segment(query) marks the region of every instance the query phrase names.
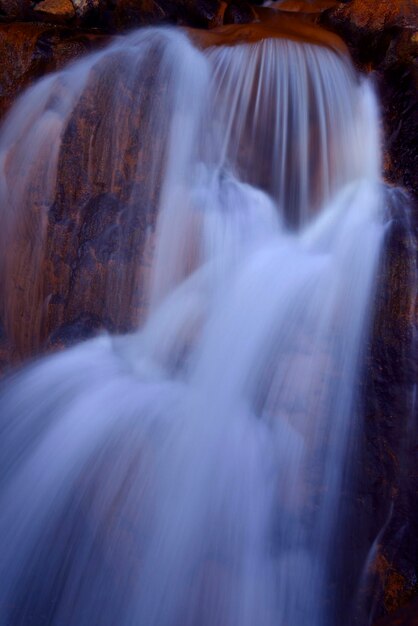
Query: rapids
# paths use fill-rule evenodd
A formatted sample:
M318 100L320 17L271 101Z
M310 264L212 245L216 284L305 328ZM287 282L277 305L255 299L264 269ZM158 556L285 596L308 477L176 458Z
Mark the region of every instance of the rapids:
M34 350L44 301L43 273L48 252L48 212L61 188L57 182L65 148L62 139L88 89L99 102L101 83L115 84L105 114L90 141L85 171L93 172L105 160L115 187L129 151L129 138L138 131L149 140L134 161L138 184L126 193L127 223L135 223L136 212L145 206L150 215L147 244L155 246L147 317L131 335L104 335L33 363L4 381L0 397L0 624L9 626L339 626L343 622L332 590L338 563L342 493L350 480L353 446L360 425L357 405L364 351L371 322L375 279L385 231L385 208L379 180L380 162L377 107L371 86L359 80L344 54L324 47L280 39L198 50L183 32L168 29L146 29L116 40L106 48L40 81L24 93L9 114L0 136L0 208L4 225L1 274L7 296L2 316L18 344ZM118 293L136 280L117 271L107 285L104 307L118 307ZM120 71L129 90L130 116L121 115L121 101L126 97L115 75ZM14 289L17 266L26 268L23 305ZM22 310L26 316L23 336L13 326ZM133 244L125 230L115 244L121 249ZM154 65L153 81L142 80L151 61ZM147 98L156 106L140 117ZM94 142L107 149L99 154Z

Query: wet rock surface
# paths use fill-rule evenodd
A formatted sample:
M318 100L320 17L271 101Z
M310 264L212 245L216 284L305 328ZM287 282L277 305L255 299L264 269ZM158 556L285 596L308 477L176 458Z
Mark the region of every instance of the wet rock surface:
M75 16L75 10L71 0L43 0L34 7L34 11L42 18L49 20L63 21L72 20Z
M82 56L104 44L108 38L102 34L72 30L67 27L40 23L14 23L0 23L0 123L12 103L23 89L45 74L62 68L65 64Z
M361 71L372 75L378 88L382 108L385 142L385 156L384 169L387 180L398 185L404 186L418 198L418 151L416 139L418 132L418 0L390 0L385 1L369 0L352 0L344 5L340 4L323 12L320 18L321 23L339 34L347 44L355 62Z
M357 483L351 500L356 503L353 519L362 520L362 524L352 531L351 541L354 554L364 554L360 562L367 564L357 573L361 584L358 599L360 609L358 624L368 623L369 615L376 619L396 611L401 607L408 604L417 593L418 545L418 434L416 425L418 368L417 355L417 249L418 233L412 199L399 189L387 189L387 202L391 213L387 231L384 257L381 263L374 305L376 311L371 340L369 346L362 392L362 412L365 420L360 452L358 456ZM414 617L413 611L404 611L409 620ZM404 626L416 623L413 621L403 621ZM392 624L390 620L381 624Z
M359 468L359 489L354 495L357 500L357 519L364 519L363 533L358 533L352 540L356 553L363 553L368 560L367 570L358 574L363 576L362 592L368 610L381 626L397 625L412 626L417 623L417 605L414 599L418 592L418 449L416 392L418 379L416 338L418 318L415 302L417 279L413 265L417 260L418 188L418 3L414 0L397 0L389 2L352 0L323 12L320 18L321 23L339 34L347 44L353 59L360 71L372 76L379 93L384 135L384 173L387 180L408 190L409 198L397 191L392 192L392 218L386 245L386 257L382 266L375 307L377 311L364 388L366 420L361 461ZM366 615L359 612L359 624L367 623Z

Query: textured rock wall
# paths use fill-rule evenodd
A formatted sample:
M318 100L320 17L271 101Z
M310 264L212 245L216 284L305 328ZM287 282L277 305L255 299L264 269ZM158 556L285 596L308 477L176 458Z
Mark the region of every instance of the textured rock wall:
M69 62L91 51L102 43L107 40L106 36L97 32L84 32L61 25L33 22L0 22L0 121L14 100L21 91L35 80L49 72L59 69Z
M138 180L137 163L141 160L142 172L147 169L145 145L152 145L155 152L164 132L164 119L153 132L153 137L145 137L143 121L148 117L143 104L135 113L135 92L125 79L123 64L114 70L122 95L117 115L120 124L136 115L134 125L139 131L132 137L121 131L119 137L127 136L114 159L121 164L117 172L112 172L112 164L107 159L105 109L111 105L111 85L92 82L83 96L63 137L59 160L55 203L48 209L48 239L46 253L40 260L42 269L41 276L27 269L33 265L27 242L38 227L39 213L36 208L46 204L42 196L43 163L36 164L36 172L25 195L25 214L31 216L31 223L21 226L18 240L9 254L9 268L3 280L8 286L0 304L0 360L5 368L53 346L61 346L86 337L104 328L112 332L132 330L144 313L143 288L144 277L137 274L138 258L145 245L144 232L154 225L144 223L145 208L156 205L144 187L147 175ZM12 9L0 26L0 55L4 62L0 67L0 114L5 114L19 93L36 79L105 44L117 21L118 10L126 6L122 3L114 6L106 27L82 28L75 17L46 22L14 21ZM319 14L314 12L305 19L293 19L290 12L278 13L270 9L251 8L251 20L259 12L258 21L248 25L228 24L220 28L188 30L199 46L223 43L231 45L241 40L255 40L267 36L283 36L321 43L340 49L343 45L340 39L312 24ZM204 12L206 5L182 3L176 21L194 25L197 10ZM141 198L144 211L136 211L136 221L129 220L131 196ZM132 241L130 253L121 254L116 243L124 237ZM236 6L216 3L218 13L228 20L227 9ZM21 19L33 18L35 5L28 10L22 5ZM235 20L240 22L248 8L245 3L238 6L244 13L239 17L238 8L234 9ZM98 25L109 7L101 2ZM140 92L153 76L141 76ZM121 293L119 300L105 296L108 291ZM91 9L89 4L80 20L86 21ZM147 24L148 18L139 4L135 4ZM23 184L11 175L11 185ZM95 162L94 171L88 167L89 159ZM123 12L126 27L132 23ZM121 284L120 275L131 277ZM66 94L56 93L58 100ZM166 13L158 19L166 21ZM151 22L159 17L154 13Z
M388 182L406 187L418 200L418 150L417 146L418 126L418 0L352 0L346 4L340 4L323 12L320 19L321 23L339 34L348 45L353 58L360 70L372 75L378 88L382 109L382 116L384 124L385 148L384 172Z
M392 219L387 238L385 259L381 269L376 300L376 317L364 385L365 411L365 426L356 500L358 513L365 523L360 532L356 531L352 541L356 551L366 553L374 540L374 553L370 555L368 571L364 572L364 595L374 599L368 606L375 617L389 613L379 624L411 626L417 622L416 605L410 601L418 592L418 448L417 421L418 407L416 398L418 377L417 360L417 333L418 313L415 302L418 277L413 264L417 261L418 188L418 3L414 0L395 0L378 2L370 0L352 0L323 11L320 21L343 37L358 68L373 78L379 92L384 134L384 173L387 181L409 191L409 198L397 191L390 192ZM360 614L360 624L366 619Z

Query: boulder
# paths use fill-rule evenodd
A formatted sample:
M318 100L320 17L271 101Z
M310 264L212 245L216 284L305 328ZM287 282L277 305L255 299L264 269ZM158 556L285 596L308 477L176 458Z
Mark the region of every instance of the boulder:
M40 19L47 21L51 20L55 22L67 22L72 20L75 16L75 10L71 0L43 0L35 5L34 11Z

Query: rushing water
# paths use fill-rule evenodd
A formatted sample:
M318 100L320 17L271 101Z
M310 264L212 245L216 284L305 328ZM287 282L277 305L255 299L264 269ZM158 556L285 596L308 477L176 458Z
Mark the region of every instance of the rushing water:
M350 477L351 444L358 428L356 401L371 313L374 282L385 226L379 183L378 121L372 88L358 80L346 58L320 46L277 40L197 51L181 32L145 29L41 81L23 95L10 114L0 138L0 189L7 240L20 240L35 230L37 245L26 246L18 263L31 265L30 283L38 290L46 239L46 212L54 200L63 133L88 88L116 81L101 130L108 150L103 156L92 153L86 167L94 171L97 158L107 159L116 178L126 156L123 145L135 130L135 107L142 108L145 97L161 104L140 132L160 139L147 145L147 164L139 158L135 170L146 178L140 191L150 212L158 185L158 221L148 317L136 333L126 336L102 336L39 362L6 381L1 396L0 559L0 623L5 626L336 626L342 623L331 595L341 525L340 496ZM122 94L114 69L122 67L131 90L132 118L117 117ZM3 259L3 279L12 302L8 317L16 315L10 277L17 262L9 248ZM106 305L127 280L123 275L107 289ZM29 216L34 176L38 180L36 217ZM153 81L145 86L141 78L152 59L155 66ZM138 189L129 196L131 219L135 214ZM34 333L39 322L35 315L27 322Z

